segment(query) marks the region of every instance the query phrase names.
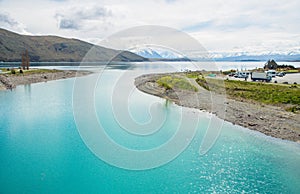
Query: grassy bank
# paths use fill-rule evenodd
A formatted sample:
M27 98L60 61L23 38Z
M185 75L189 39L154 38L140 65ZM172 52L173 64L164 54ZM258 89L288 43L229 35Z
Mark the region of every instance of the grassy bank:
M296 69L292 70L287 70L282 72L285 72L286 74L295 73L300 73L300 71Z
M176 88L184 90L193 91L198 91L198 89L188 81L188 79L184 77L174 76L173 75L171 76L167 75L169 76L164 76L158 79L157 82L158 84L166 89L176 89Z
M22 75L38 74L47 73L54 73L59 72L62 70L48 69L28 69L30 70L12 69L0 68L0 70L1 70L3 74L19 76Z
M262 103L283 106L286 110L294 112L300 112L300 86L296 84L290 85L283 85L268 83L264 83L250 82L231 80L226 80L222 81L217 79L204 78L199 76L196 80L198 84L204 88L215 92L219 91L225 87L227 95L232 98L239 100L245 99L246 100L251 100Z

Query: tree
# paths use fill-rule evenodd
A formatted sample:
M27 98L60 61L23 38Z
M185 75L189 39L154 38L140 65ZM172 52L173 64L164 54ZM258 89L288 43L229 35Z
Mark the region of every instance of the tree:
M272 59L273 60L269 60L265 63L264 68L265 69L275 69L276 70L278 66L278 64Z

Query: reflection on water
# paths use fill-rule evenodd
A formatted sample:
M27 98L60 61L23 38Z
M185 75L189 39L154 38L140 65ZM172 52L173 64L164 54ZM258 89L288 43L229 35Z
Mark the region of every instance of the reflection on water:
M168 99L166 99L165 102L165 107L168 108L172 102Z
M24 86L24 90L26 94L30 94L31 92L31 84L25 84Z

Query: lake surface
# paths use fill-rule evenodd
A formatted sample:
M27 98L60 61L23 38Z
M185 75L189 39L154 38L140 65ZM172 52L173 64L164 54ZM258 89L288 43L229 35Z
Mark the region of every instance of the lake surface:
M193 62L195 66L201 70L202 69L218 71L221 70L232 70L230 69L239 70L247 70L257 68L263 68L265 62L263 61L226 61L204 61L200 62ZM78 69L75 67L81 64L78 62L32 62L31 65L33 67L40 67L38 66L53 68L51 67L59 68ZM132 64L143 64L146 66L153 66L165 64L172 64L172 66L179 66L182 68L178 70L185 70L187 65L191 70L196 69L190 66L191 62L123 62L119 62L114 64L116 64L121 66L125 64L131 65ZM15 62L0 62L0 67L19 67L21 63ZM292 65L295 67L300 67L300 62L289 62L279 61L277 65ZM87 62L83 64L90 67L95 66L104 66L108 64L105 62L101 62L93 63Z
M84 77L20 86L13 91L0 91L0 193L300 193L300 181L300 144L277 139L225 122L217 139L209 151L203 155L199 155L199 148L204 140L207 128L213 116L208 113L180 107L163 99L145 94L133 88L134 77L145 73L173 71L191 67L175 67L171 65L157 65L142 64L131 66L122 66L106 68L104 72ZM168 156L169 152L163 152L148 159L142 157L130 158L123 155L107 144L101 144L102 139L94 141L90 135L97 132L89 130L95 127L89 115L95 116L111 140L122 147L132 151L136 150L141 151L161 148L177 134L181 131L183 138L189 136L187 147L179 152L173 159L151 168L152 163ZM140 126L149 127L148 123L154 122L153 130L134 133L130 127L133 121ZM95 149L101 145L109 159L101 158ZM148 161L149 165L145 169L133 170L134 165L143 165L140 161ZM171 153L179 150L175 141L174 147L168 148ZM87 96L89 89L93 89L93 96ZM91 104L89 100L93 101L92 110L88 109ZM79 91L80 96L75 94Z

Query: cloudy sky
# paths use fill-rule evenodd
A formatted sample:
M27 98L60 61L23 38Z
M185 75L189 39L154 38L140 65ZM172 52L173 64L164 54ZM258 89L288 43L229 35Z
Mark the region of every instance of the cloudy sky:
M228 1L218 0L191 0L187 1L183 0L132 0L128 1L114 0L101 0L97 1L89 0L25 0L21 1L17 0L0 0L0 23L1 27L13 31L33 35L55 35L67 37L77 38L94 43L116 32L132 27L144 25L159 25L171 27L185 32L195 38L210 52L300 52L300 13L299 15L300 4L300 0L253 0L249 1L235 0Z

